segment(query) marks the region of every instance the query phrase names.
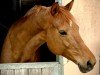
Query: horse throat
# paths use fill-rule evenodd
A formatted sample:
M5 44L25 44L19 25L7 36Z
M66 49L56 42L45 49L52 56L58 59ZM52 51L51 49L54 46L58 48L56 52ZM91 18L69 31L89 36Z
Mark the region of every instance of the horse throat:
M21 62L31 61L35 61L35 57L37 49L43 44L45 43L45 32L43 31L39 33L32 37L26 45L26 46L23 51L23 53L21 57Z

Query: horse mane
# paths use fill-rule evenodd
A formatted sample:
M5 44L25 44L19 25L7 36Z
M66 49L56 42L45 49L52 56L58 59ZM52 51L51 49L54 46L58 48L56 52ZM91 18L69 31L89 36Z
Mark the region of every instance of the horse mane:
M29 17L33 15L34 16L36 16L38 14L42 7L40 6L42 5L36 5L30 9L26 12L26 14L16 21L13 25L17 25L18 23L24 23ZM20 25L21 24L19 24L19 25Z
M19 21L22 20L22 22L26 21L28 17L32 16L36 16L42 9L49 9L46 11L44 13L44 15L47 11L48 14L48 10L51 11L49 10L51 7L52 6L48 7L39 5L35 5L35 6L28 10L24 16L19 19ZM73 16L70 12L71 11L66 10L64 7L60 6L60 12L57 14L64 13L62 15L66 17L67 20L71 21L76 22L75 18Z
M35 16L36 15L38 14L42 7L40 6L42 5L35 5L35 6L28 10L26 14L25 13L24 17L27 16L31 15L31 14Z

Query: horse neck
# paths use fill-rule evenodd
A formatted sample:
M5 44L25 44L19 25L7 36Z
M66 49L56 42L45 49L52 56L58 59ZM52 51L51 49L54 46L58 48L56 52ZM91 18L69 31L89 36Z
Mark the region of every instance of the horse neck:
M21 59L21 62L23 62L31 58L32 57L34 57L29 61L36 61L35 58L37 58L36 54L37 56L36 52L41 45L45 43L45 31L42 30L42 29L38 24L35 17L33 19L32 16L26 16L24 17L25 20L25 18L26 17L26 19L27 20L22 23L21 21L20 23L24 24L21 26L25 27L23 28L26 29L26 33L25 36L27 33L29 38L27 38L27 43L25 43L25 48L24 49L26 50L23 51L23 55ZM31 56L32 54L33 56ZM30 35L31 34L33 35Z
M42 40L43 43L45 39L45 32L40 25L42 23L37 22L37 18L33 15L30 15L28 19L26 20L24 25L23 26L27 28L25 29L27 29L29 34L33 34L29 37L32 37L29 39L35 38L36 36L36 38L41 37L37 40ZM39 46L41 43L41 41L38 42L40 43ZM27 25L28 25L28 26L27 27ZM37 36L38 36L39 37L37 37ZM34 39L34 41L35 41L35 40Z
M30 35L35 36L37 34L42 31L42 29L36 21L37 21L36 17L32 14L28 15L26 15L21 18L16 22L14 23L10 29L10 31L17 30L15 31L19 31L19 29L22 30L22 29L29 34L32 34Z

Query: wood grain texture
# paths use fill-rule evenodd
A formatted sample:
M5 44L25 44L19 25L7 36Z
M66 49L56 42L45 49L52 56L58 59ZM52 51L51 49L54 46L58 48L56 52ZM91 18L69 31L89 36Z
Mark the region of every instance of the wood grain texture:
M15 69L15 75L20 75L20 69Z
M41 72L42 74L41 68L39 69L29 69L29 75L42 75Z
M4 64L0 64L0 69L20 69L25 68L23 69L36 68L40 68L49 67L53 67L59 64L59 62L39 62L35 63L10 63L6 64L8 63Z
M58 65L61 65L57 62L50 62L48 63L22 63L24 64L18 63L20 64L16 63L10 64L11 63L7 64L0 64L0 75L64 75L59 72L63 71L59 68L62 68Z
M54 68L52 67L48 68L43 68L42 71L42 75L55 75L53 74L54 72Z
M20 69L20 75L29 75L29 70L27 69Z
M1 70L1 74L0 75L7 75L7 70Z
M14 70L1 70L1 75L15 75L14 72Z

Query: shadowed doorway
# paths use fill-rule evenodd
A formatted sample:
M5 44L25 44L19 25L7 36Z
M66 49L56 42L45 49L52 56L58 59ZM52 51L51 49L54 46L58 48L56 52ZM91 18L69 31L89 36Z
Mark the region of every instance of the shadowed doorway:
M2 48L3 43L8 31L12 24L25 14L29 9L35 5L39 5L48 6L53 5L51 4L55 2L55 0L11 0L7 1L5 0L1 0L0 5L0 11L1 9L0 14L0 51ZM57 61L56 60L56 55L52 54L49 50L46 44L47 43L44 44L40 47L38 52L39 54L38 53L40 61L41 62Z

